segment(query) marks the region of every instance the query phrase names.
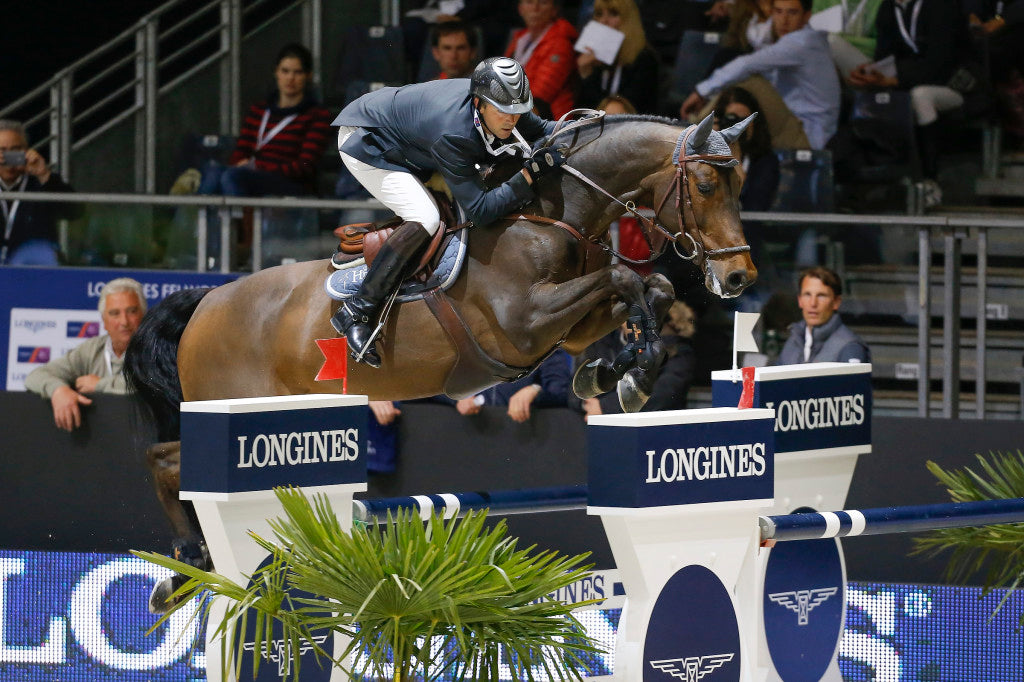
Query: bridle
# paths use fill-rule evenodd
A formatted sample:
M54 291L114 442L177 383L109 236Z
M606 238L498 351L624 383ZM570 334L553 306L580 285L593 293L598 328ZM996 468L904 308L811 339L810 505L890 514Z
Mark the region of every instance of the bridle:
M716 154L685 154L686 144L696 126L691 126L679 134L671 160L675 168L674 174L662 193L652 219L640 213L633 201L623 202L575 168L566 163L561 169L603 194L624 208L639 221L651 251L651 258L638 260L627 257L605 244L599 244L603 249L620 259L633 264L646 264L658 258L664 251L664 243L656 249L650 237L658 233L671 242L677 255L687 261L693 261L704 267L708 258L751 251L748 245L710 249L706 247L705 234L697 220L693 208L686 165L691 162L702 162L717 165L723 165L736 160L732 155ZM549 146L556 137L590 124L600 121L603 129L603 112L592 112L588 110L574 110L563 116L555 130L544 142L543 146ZM681 231L675 234L657 219L672 194L675 194L675 206ZM679 239L684 235L691 241L692 251L688 254L679 250ZM563 126L565 117L582 111L589 115ZM567 159L590 142L568 147L563 156ZM687 225L691 225L698 238L694 239Z

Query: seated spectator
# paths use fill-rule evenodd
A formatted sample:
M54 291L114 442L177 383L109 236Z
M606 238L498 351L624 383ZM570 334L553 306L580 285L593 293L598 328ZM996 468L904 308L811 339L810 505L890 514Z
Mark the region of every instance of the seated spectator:
M617 115L636 114L637 110L629 100L619 95L609 95L600 101L595 108L604 112L608 115Z
M229 160L229 167L211 166L204 170L199 192L203 194L220 194L232 196L261 196L270 195L293 196L315 193L317 170L326 145L329 131L329 114L307 90L312 74L312 55L304 46L289 43L279 52L275 71L276 87L264 101L252 105L244 119L235 149Z
M841 73L847 73L852 65L848 66L850 59L859 59L858 55L869 57L874 54L876 43L876 15L883 0L857 0L853 3L846 0L814 0L813 7L814 14L824 16L824 12L839 12L838 22L832 17L827 21L829 34L835 62ZM813 16L812 23L818 23Z
M655 114L658 110L657 96L659 88L658 74L659 66L657 54L647 43L638 8L633 0L595 0L593 11L593 20L623 33L625 37L613 64L607 65L599 62L590 48L577 56L577 68L581 81L576 106L594 108L599 101L611 95L621 95L630 101L640 114Z
M650 398L641 411L645 412L686 408L688 391L695 375L696 357L691 341L695 333L695 313L685 302L675 301L660 332L667 351L666 359L654 383ZM628 323L624 323L621 327L593 344L577 360L578 364L601 358L612 362L628 342L627 335ZM622 412L616 390L598 396L582 400L582 407L585 417L603 414L617 414Z
M474 396L461 399L457 401L442 395L431 397L430 401L454 405L459 413L467 416L479 413L485 405L507 406L509 419L521 423L528 421L533 407L564 407L568 405L571 363L573 359L563 350L559 349L546 358L532 373L516 381L498 384Z
M122 373L123 357L129 341L137 329L146 311L146 300L140 283L130 278L118 278L109 282L101 289L98 307L106 334L86 340L62 357L53 360L29 373L25 380L25 388L51 401L55 424L59 428L70 432L82 424L81 406L93 403L88 394L99 393L127 394L126 381Z
M1015 138L1018 144L1024 143L1024 49L1020 48L1024 40L1024 0L966 0L965 9L969 14L969 21L973 34L983 41L995 93L1003 130Z
M844 325L838 312L842 299L842 281L834 271L823 267L812 267L801 272L798 303L803 319L790 326L790 335L782 349L777 364L781 365L820 362L871 362L871 356L868 347L857 335Z
M720 47L712 62L712 70L727 63L736 57L753 52L774 42L775 36L772 30L772 0L734 0L728 3L720 0L712 6L725 5L729 21L728 26L721 38Z
M0 265L58 265L58 247L57 221L62 218L73 219L81 210L77 204L0 200L3 230L0 234ZM50 168L45 159L37 150L29 148L27 135L22 124L12 120L0 120L0 193L15 191L69 193L75 190Z
M473 27L460 21L452 21L436 24L431 31L432 54L441 69L435 79L458 78L469 78L478 61L477 52L477 35Z
M955 71L963 63L967 44L966 22L960 15L957 4L939 0L884 0L876 17L877 39L874 64L865 63L852 70L848 79L856 88L909 90L914 115L925 193L926 208L941 203L942 195L937 181L938 163L937 121L939 113L962 106L964 98L951 81ZM876 65L877 61L889 58L895 61L895 76L887 75Z
M515 32L505 52L505 56L512 57L522 65L530 84L536 110L542 118L559 118L574 107L574 88L573 77L575 73L574 48L577 32L570 22L559 16L559 0L518 0L519 13L527 27Z
M708 97L755 74L761 74L770 81L789 109L802 123L811 148L822 149L835 133L838 121L840 98L839 80L833 65L826 35L809 27L810 0L774 0L772 8L773 29L777 37L776 42L753 53L738 57L714 71L710 77L699 83L680 109L681 116L686 117L700 109Z

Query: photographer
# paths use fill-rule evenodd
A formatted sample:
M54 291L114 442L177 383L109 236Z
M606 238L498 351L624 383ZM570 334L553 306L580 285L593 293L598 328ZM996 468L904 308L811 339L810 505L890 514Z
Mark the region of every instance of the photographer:
M11 200L6 193L19 191L68 193L74 190L57 174L52 172L41 154L28 146L28 140L22 123L10 120L0 120L0 215L3 232L0 244L0 265L58 265L57 220L61 218L73 218L79 209L78 204L54 204L42 202Z

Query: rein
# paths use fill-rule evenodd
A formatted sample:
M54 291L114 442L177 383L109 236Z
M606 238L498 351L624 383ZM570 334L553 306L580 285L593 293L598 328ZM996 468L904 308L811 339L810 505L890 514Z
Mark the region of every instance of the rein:
M561 169L602 194L634 216L642 227L649 245L651 235L658 233L670 240L677 255L685 260L702 263L709 257L750 251L749 245L709 249L705 245L705 236L694 214L687 173L686 164L690 162L722 163L734 160L733 155L709 154L685 154L686 141L695 127L691 127L679 134L672 158L675 172L658 203L653 220L641 214L633 201L623 202L574 167L564 163ZM601 122L603 134L604 112L577 108L560 117L552 134L544 141L542 146L550 146L556 137ZM681 231L675 234L659 222L657 217L673 192ZM637 260L625 256L608 245L597 243L608 253L631 264L647 264L658 258L664 251L664 247L653 249L650 258ZM684 234L692 243L692 252L687 255L679 250L678 241ZM571 147L562 155L567 159L588 143ZM695 239L687 229L687 213L700 240ZM566 124L564 119L576 113L583 113L584 117Z

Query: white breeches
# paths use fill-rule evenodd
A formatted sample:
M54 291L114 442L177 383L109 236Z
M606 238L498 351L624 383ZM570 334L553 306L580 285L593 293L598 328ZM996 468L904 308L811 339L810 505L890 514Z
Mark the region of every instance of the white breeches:
M339 128L338 144L340 157L345 165L352 174L368 192L405 221L420 223L432 235L438 230L440 223L439 209L433 197L424 185L412 173L378 168L359 160L340 151L342 144L358 128L343 126Z
M920 126L929 125L937 120L939 112L946 111L961 106L964 100L961 94L949 87L937 85L923 85L914 87L909 91L916 124Z

